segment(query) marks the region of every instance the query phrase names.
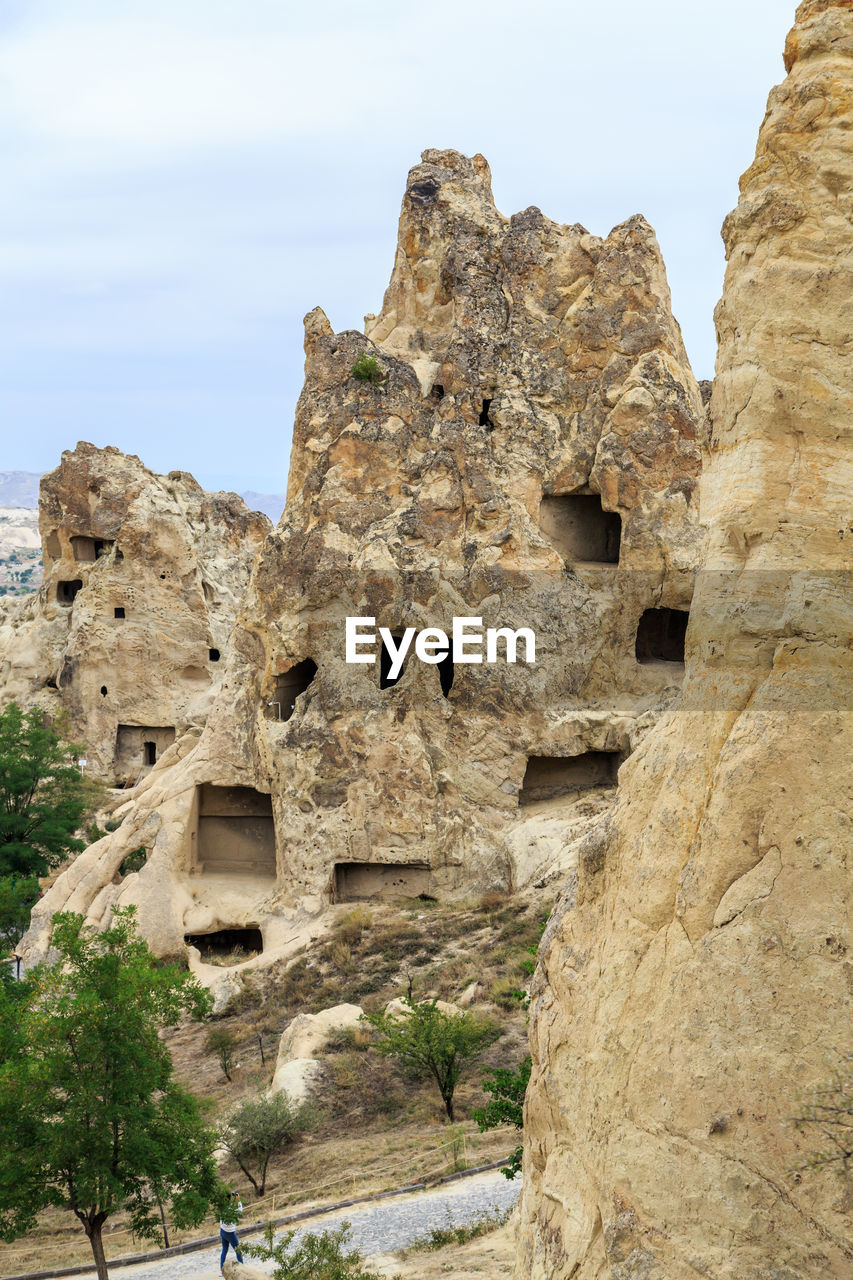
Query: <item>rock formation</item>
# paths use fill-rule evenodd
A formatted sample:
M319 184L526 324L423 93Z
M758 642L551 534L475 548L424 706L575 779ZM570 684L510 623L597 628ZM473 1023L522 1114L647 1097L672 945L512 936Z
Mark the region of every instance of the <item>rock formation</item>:
M234 494L206 494L188 473L154 476L136 457L82 443L63 455L60 466L41 480L40 521L45 581L38 594L13 604L0 617L0 699L40 705L50 714L66 709L70 734L84 745L87 771L117 785L137 782L183 732L201 727L223 678L236 612L253 560L271 526L264 516L249 512Z
M523 1209L516 1274L526 1280L760 1280L842 1279L852 1274L851 1191L830 1172L790 1176L810 1149L791 1123L809 1090L830 1076L832 1051L851 1048L850 874L853 735L851 425L853 421L851 199L853 3L807 0L786 45L787 80L771 93L754 163L742 179L739 205L723 226L729 264L717 320L720 348L711 409L711 454L701 484L701 510L710 541L692 602L683 693L622 769L617 805L581 849L577 875L566 888L542 944L532 1007L533 1072L527 1101Z
M660 251L648 223L635 216L601 239L579 226L559 226L533 208L508 219L495 210L484 158L429 150L408 177L394 271L380 317L367 317L366 332L334 334L320 309L306 317L306 382L297 409L286 512L258 558L240 616L228 676L202 737L181 763L147 778L119 833L84 853L39 906L29 944L38 954L50 911L71 905L99 921L113 901L136 902L145 935L161 953L182 953L184 937L218 930L261 929L266 952L292 932L293 913L319 911L329 900L389 893L444 895L518 883L542 875L612 801L617 769L677 690L683 670L683 638L701 539L694 498L706 414L672 312ZM426 664L412 656L395 682L384 664L345 662L345 617L371 617L397 635L407 627L451 629L453 617L481 617L484 627L534 630L536 662L505 663L503 640L494 665ZM141 845L150 851L144 871L112 883L126 853Z

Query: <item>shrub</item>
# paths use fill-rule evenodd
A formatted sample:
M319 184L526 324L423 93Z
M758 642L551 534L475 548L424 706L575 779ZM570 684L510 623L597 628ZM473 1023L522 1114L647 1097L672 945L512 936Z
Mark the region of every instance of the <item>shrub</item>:
M483 1090L491 1096L491 1100L485 1108L475 1110L472 1114L481 1132L509 1123L521 1131L523 1125L523 1109L524 1099L531 1072L531 1058L529 1054L515 1070L502 1068L492 1069L482 1081ZM522 1157L522 1147L518 1146L512 1154L509 1163L501 1169L507 1179L513 1179L521 1169Z
M267 1224L263 1243L244 1246L246 1253L261 1260L274 1262L273 1280L377 1280L376 1273L364 1270L362 1255L356 1249L345 1253L345 1244L350 1231L350 1223L344 1222L338 1230L327 1230L318 1235L310 1233L302 1237L298 1245L294 1245L296 1231L288 1231L276 1244L272 1223Z
M144 846L136 849L127 854L119 866L119 872L123 876L140 871L147 861L148 851Z
M233 1064L236 1039L232 1031L224 1027L213 1027L208 1031L205 1042L205 1049L210 1054L216 1056L223 1073L228 1081L232 1081L231 1070Z
M407 1011L401 1016L390 1016L384 1012L362 1015L380 1035L376 1046L380 1053L396 1059L415 1075L433 1079L439 1089L448 1119L454 1121L454 1091L465 1066L479 1056L500 1034L499 1029L491 1023L471 1013L455 1014L438 1009L436 1000L417 1003L409 996L403 1001Z
M231 1114L220 1129L220 1140L235 1160L259 1196L264 1194L268 1167L271 1159L291 1143L307 1126L308 1117L305 1108L296 1111L285 1092L271 1095L262 1095L244 1100Z
M364 351L352 366L351 375L355 380L381 386L387 379L387 376L374 355Z

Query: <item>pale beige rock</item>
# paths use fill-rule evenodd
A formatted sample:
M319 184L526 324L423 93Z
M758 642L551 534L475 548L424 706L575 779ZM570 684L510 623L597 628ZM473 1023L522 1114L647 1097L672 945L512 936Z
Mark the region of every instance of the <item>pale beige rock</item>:
M611 803L617 762L629 755L679 688L683 671L675 643L673 660L638 661L635 638L646 611L688 610L702 538L694 498L707 417L672 312L660 250L647 222L634 216L603 238L552 222L533 207L506 219L494 206L487 163L452 151L427 151L408 177L394 271L380 316L367 321L367 335L334 332L319 308L305 318L306 379L296 416L286 512L258 558L236 630L227 678L199 741L181 762L151 779L125 820L131 830L157 831L161 902L130 877L118 895L90 898L99 920L112 899L138 902L142 931L162 953L179 954L199 904L209 913L204 929L258 926L266 938L274 920L303 921L337 898L382 895L466 896L525 883L564 867L590 813L576 808L594 779L587 775L527 804L523 783L530 758L599 762ZM531 627L537 636L536 664L456 665L452 686L443 688L437 669L410 657L397 685L381 689L377 667L344 662L344 619L372 615L381 627L452 627L453 616L483 617L483 627ZM245 875L251 852L236 834L205 853L204 806L235 786L254 790L258 875ZM60 880L28 943L34 955L44 946L44 920L73 882ZM385 373L381 386L355 380L352 366L370 352ZM225 909L216 865L240 882L244 898ZM534 853L535 836L546 816L552 823L545 853ZM112 874L113 852L99 854L103 886Z
M401 1018L408 1017L411 1013L411 1008L402 998L396 997L387 1003L384 1011L386 1016L390 1018ZM456 1003L437 999L434 1006L441 1012L450 1015L458 1015L462 1011ZM432 1004L431 1000L418 1001L419 1004Z
M223 1267L223 1274L227 1280L269 1280L270 1272L264 1269L258 1264L246 1259L242 1265L229 1255Z
M729 263L717 320L720 348L711 409L711 458L702 478L701 505L710 540L693 603L682 697L623 767L613 813L580 845L577 870L543 939L531 1013L532 1076L526 1104L524 1189L516 1276L521 1280L671 1280L848 1279L853 1268L850 1195L831 1171L790 1177L810 1148L791 1123L809 1089L829 1078L831 1051L851 1048L850 879L853 716L851 467L853 284L850 130L853 126L853 4L823 2L802 5L785 53L790 77L771 93L754 163L742 180L740 204L724 225Z
M363 1014L362 1008L357 1005L344 1003L321 1011L315 1014L299 1014L292 1018L281 1037L277 1057L277 1067L295 1058L313 1058L325 1048L330 1036L334 1032L356 1027Z
M63 454L59 468L42 478L39 515L45 580L37 594L0 614L0 699L39 705L52 715L62 707L68 716L70 735L83 745L87 771L111 783L137 783L178 736L204 722L223 677L236 613L255 556L272 525L264 515L249 512L237 494L207 494L187 472L155 476L136 457L84 443Z
M323 1077L324 1071L323 1065L315 1058L293 1058L286 1061L278 1063L269 1090L269 1094L286 1093L293 1107L301 1107L310 1097L313 1089Z

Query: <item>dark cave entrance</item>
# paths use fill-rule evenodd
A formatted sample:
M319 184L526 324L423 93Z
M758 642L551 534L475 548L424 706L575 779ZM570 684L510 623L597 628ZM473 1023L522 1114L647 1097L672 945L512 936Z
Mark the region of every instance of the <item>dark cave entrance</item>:
M683 664L685 657L685 644L689 613L685 611L667 608L647 609L640 619L636 636L635 653L637 661L641 664L660 662Z
M529 756L519 799L519 806L551 800L593 787L616 785L618 769L623 754L616 751L589 751L573 756Z
M542 497L539 512L540 529L567 562L618 564L621 539L621 517L617 512L604 511L598 494L567 494Z
M297 698L309 688L317 673L317 665L312 659L308 658L296 664L286 672L277 676L273 704L281 721L288 721L294 713Z

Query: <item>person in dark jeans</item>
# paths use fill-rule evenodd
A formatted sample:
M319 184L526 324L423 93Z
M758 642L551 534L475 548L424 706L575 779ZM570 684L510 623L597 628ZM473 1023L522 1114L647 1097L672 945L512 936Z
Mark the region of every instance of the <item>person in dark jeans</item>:
M233 1248L238 1262L242 1263L243 1259L236 1230L237 1221L243 1210L243 1206L236 1192L232 1192L228 1209L220 1220L220 1238L222 1247L220 1261L220 1273L224 1274L223 1269L229 1246Z

